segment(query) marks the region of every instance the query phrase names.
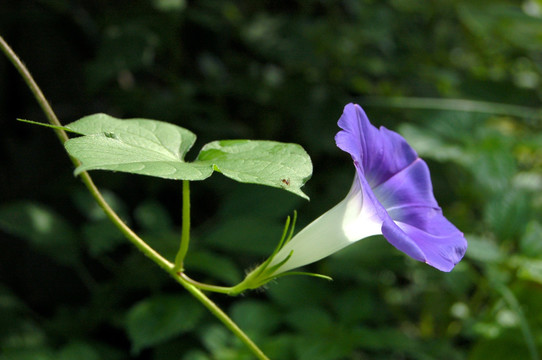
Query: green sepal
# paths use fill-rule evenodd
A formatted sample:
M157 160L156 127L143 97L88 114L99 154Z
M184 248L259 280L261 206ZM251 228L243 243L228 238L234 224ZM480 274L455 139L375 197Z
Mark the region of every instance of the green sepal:
M249 289L255 289L263 286L269 282L283 276L298 275L303 275L315 277L332 281L331 277L321 274L306 272L300 272L292 271L275 274L278 269L289 260L293 253L293 251L284 259L277 264L270 266L269 265L279 251L285 245L291 240L294 231L297 215L294 211L293 222L289 216L286 221L282 236L276 248L266 261L253 270L248 273L242 282L230 288L229 287L228 295L237 295Z

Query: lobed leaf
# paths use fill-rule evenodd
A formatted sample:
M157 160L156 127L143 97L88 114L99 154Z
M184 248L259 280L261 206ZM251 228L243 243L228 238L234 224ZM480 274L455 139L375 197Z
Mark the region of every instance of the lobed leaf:
M213 164L215 170L234 180L245 183L252 183L281 188L308 199L308 198L300 189L312 174L312 164L309 156L300 145L267 141L241 140L223 140L211 142L203 147L196 161Z
M68 153L83 163L75 171L75 175L88 170L110 170L172 179L201 180L209 177L212 173L212 168L207 164L192 164L184 162L184 157L196 140L196 136L190 131L172 124L146 119L134 119L120 120L104 114L95 114L83 118L65 127L84 136L68 140L65 144Z
M175 125L153 120L143 119L120 120L104 114L95 114L83 118L66 126L66 128L83 136L68 140L65 144L66 149L70 155L76 158L82 163L75 171L76 175L88 170L109 170L179 180L204 180L217 171L234 180L245 183L251 183L281 188L307 199L309 199L300 189L312 174L312 164L310 158L300 145L267 141L239 140L229 140L215 141L205 145L194 162L185 162L184 157L195 142L196 136L191 132Z
M182 159L186 153L193 145L197 136L190 131L172 124L155 120L143 119L130 119L122 120L102 113L84 117L66 126L66 127L75 132L84 135L89 135L102 134L107 137L115 139L115 135L122 135L125 140L140 141L142 146L143 145L161 152L165 149L173 155Z

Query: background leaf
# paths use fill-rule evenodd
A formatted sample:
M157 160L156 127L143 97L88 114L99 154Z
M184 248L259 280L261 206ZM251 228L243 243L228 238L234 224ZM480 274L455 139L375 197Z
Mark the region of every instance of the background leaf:
M137 353L143 349L160 343L180 334L191 330L196 327L204 312L204 309L190 297L185 296L159 295L141 301L132 307L127 314L126 323L126 329L132 344L133 352Z
M59 262L63 264L76 264L79 260L79 247L73 228L63 218L47 207L30 202L19 202L0 207L0 228L4 231L29 241L35 248Z
M429 165L435 195L444 213L472 241L464 259L447 275L404 256L380 236L365 239L331 257L307 266L305 270L332 275L333 281L286 277L242 298L214 295L213 299L249 330L258 330L258 343L272 359L298 359L445 360L510 358L535 359L528 349L533 347L542 353L541 229L542 219L542 70L540 63L542 13L539 0L443 1L306 0L249 2L236 0L156 1L141 0L96 2L45 0L37 1L0 1L0 32L28 66L63 124L100 111L118 118L158 119L197 133L196 150L218 139L268 139L301 145L311 157L315 173L302 190L312 197L310 203L277 188L241 184L219 175L191 183L192 239L186 269L197 280L228 284L266 258L280 236L286 216L298 210L298 230L342 200L350 187L354 173L350 157L335 146L336 123L346 102L360 103L374 124L400 132ZM73 244L37 232L35 241L0 228L0 287L9 290L0 294L0 359L56 359L63 350L69 354L79 343L98 352L102 359L166 360L253 359L242 344L211 316L202 316L193 330L146 347L137 355L129 355L132 344L123 322L134 303L162 294L170 297L184 292L110 227L89 195L84 202L78 198L84 189L74 177L69 160L51 130L16 122L16 118L44 121L42 111L9 61L0 60L0 208L26 201L52 212L72 229ZM115 196L107 198L127 223L171 260L179 242L181 193L179 182L96 171L92 174L97 186ZM527 321L518 323L517 309L511 309L493 284L501 283L512 292ZM71 256L75 246L80 271L55 257L57 253ZM289 314L314 325L309 332L289 321ZM259 327L267 314L273 314L273 327ZM12 225L10 212L0 215L0 222ZM182 158L187 163L197 157L197 151ZM525 336L524 327L531 329L532 340Z

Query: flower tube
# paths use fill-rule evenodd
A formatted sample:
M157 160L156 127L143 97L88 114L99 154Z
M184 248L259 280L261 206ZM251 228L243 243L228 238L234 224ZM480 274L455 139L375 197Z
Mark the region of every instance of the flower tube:
M273 276L324 258L353 243L372 235L381 234L395 247L416 260L424 262L442 271L450 271L462 259L467 247L467 243L462 233L442 215L442 211L434 197L428 166L400 135L383 127L377 128L372 125L361 107L356 104L347 104L337 125L342 129L335 138L338 147L351 155L356 171L354 181L349 193L344 200L311 223L280 248L268 264L268 269L273 269Z

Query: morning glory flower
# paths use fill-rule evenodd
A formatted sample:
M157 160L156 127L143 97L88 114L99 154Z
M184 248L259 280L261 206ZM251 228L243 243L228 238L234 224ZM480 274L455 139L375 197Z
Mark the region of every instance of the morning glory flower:
M338 147L351 155L356 171L352 187L344 200L314 221L283 245L267 265L268 269L273 269L273 276L313 262L328 256L349 245L369 236L382 234L391 245L416 260L424 262L442 271L450 271L462 259L467 247L467 243L462 233L442 215L442 211L434 197L428 166L417 154L402 136L383 127L377 128L371 124L362 108L356 104L347 104L338 124L342 130L336 135L335 140Z

